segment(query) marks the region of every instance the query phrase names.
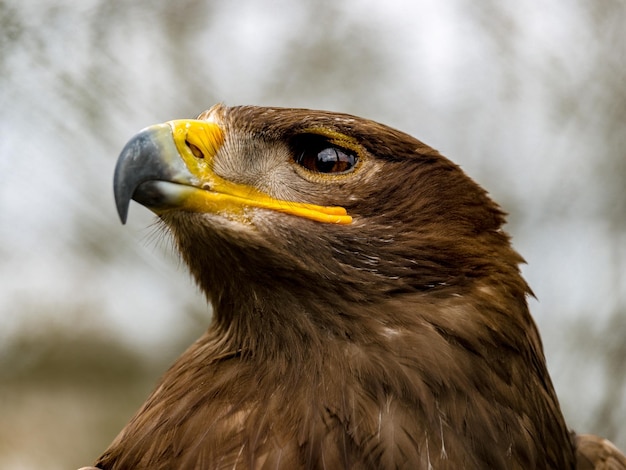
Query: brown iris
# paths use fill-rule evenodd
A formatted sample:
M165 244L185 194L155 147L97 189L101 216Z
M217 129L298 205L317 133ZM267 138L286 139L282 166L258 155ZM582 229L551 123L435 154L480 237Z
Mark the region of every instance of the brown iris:
M318 136L302 136L294 145L294 158L295 162L307 170L319 173L344 173L352 170L356 164L358 159L357 155L350 151L337 146Z

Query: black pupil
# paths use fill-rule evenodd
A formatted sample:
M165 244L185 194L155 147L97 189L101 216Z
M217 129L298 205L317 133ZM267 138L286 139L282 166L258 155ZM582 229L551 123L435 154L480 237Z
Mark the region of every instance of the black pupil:
M352 169L356 163L357 159L356 155L340 148L332 146L326 142L325 145L321 145L307 146L307 148L301 150L295 161L308 170L321 173L343 173Z

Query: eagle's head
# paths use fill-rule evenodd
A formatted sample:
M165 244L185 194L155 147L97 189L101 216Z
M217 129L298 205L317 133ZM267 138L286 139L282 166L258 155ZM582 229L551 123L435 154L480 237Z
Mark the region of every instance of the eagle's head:
M148 402L101 461L122 461L134 467L164 462L165 467L197 462L235 464L242 458L251 467L276 464L278 449L287 468L320 468L324 465L361 468L411 467L466 468L565 468L573 459L572 446L545 365L540 339L525 302L530 290L518 272L521 260L503 229L504 213L459 167L417 139L376 122L344 114L298 109L215 106L195 119L174 121L144 129L125 146L115 171L115 194L119 213L124 222L131 198L153 210L173 235L180 253L214 308L211 329L173 367ZM165 450L153 443L166 442Z
M413 137L375 122L349 115L312 110L250 107L229 108L218 104L194 120L173 121L145 129L126 145L115 173L115 194L119 213L124 222L131 197L154 211L170 229L197 282L214 305L216 320L233 321L229 310L260 297L262 302L288 295L298 302L362 305L380 304L410 296L459 297L480 290L484 293L513 296L523 303L528 290L517 269L521 258L510 248L508 235L502 231L503 213L484 191L455 164ZM381 311L380 322L395 322Z

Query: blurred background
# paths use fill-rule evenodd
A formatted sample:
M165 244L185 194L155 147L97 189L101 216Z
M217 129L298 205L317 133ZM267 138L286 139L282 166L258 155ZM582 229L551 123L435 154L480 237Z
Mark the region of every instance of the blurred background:
M0 469L71 469L92 463L129 419L169 364L209 323L211 313L165 236L154 228L152 214L133 202L128 224L121 226L112 199L112 172L120 149L135 132L148 125L176 118L195 116L216 102L330 109L365 116L411 133L457 162L510 213L508 229L516 247L529 263L522 268L537 297L529 303L544 338L547 360L567 421L578 431L601 433L626 450L626 13L624 0L582 0L533 2L404 0L205 1L37 0L0 2Z

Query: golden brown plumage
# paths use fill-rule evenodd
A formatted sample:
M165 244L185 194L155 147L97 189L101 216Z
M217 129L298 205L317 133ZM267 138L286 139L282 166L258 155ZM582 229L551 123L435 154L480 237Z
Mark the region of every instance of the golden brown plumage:
M210 329L180 357L162 379L153 394L95 464L102 469L241 468L385 468L484 469L575 468L576 453L585 453L589 440L569 435L547 371L539 335L525 302L530 290L517 269L522 258L513 250L503 229L504 215L481 188L451 162L418 140L385 126L349 115L307 110L215 106L196 121L178 121L142 132L126 146L118 163L115 182L117 205L123 220L131 197L154 210L171 233L192 274L214 308ZM614 468L626 468L624 457L613 447Z

